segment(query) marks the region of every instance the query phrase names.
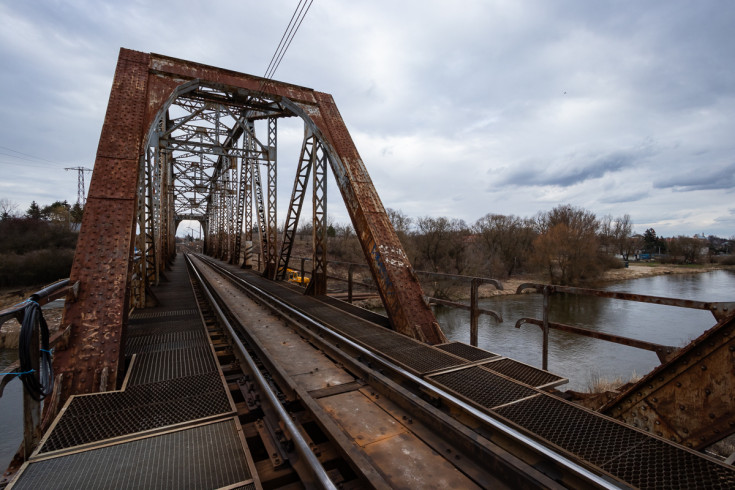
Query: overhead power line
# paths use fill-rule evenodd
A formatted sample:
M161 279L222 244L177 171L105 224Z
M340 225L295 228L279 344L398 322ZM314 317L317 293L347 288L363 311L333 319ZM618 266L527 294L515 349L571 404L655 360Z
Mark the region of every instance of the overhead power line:
M284 32L277 48L274 53L263 77L269 79L273 77L288 49L302 23L314 0L300 0L295 9L290 21Z

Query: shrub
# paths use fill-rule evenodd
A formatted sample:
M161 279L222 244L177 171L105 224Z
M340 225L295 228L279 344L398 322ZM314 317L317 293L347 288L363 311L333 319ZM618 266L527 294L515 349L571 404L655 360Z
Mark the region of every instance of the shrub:
M51 283L57 280L69 277L73 260L74 249L45 249L32 251L23 255L8 253L0 255L0 287L7 287L22 286Z

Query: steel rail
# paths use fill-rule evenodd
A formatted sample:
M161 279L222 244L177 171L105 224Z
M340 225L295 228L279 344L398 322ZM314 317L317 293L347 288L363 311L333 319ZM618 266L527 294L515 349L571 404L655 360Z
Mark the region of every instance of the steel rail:
M209 285L200 274L192 260L186 255L187 260L215 312L226 329L235 347L246 361L260 389L266 396L284 425L285 429L290 435L296 451L306 462L313 475L322 488L336 490L336 487L296 426L291 417L282 405L255 363L240 340L235 331L209 290Z
M388 360L380 356L277 298L266 291L243 280L217 264L212 262L209 258L197 254L196 256L227 277L232 281L240 284L272 309L283 315L284 311L293 316L355 350L364 356L410 381L418 386L427 393L452 404L478 420L520 443L529 449L545 457L564 468L584 481L602 488L609 489L627 488L624 484L611 481L591 471L585 467L535 440L516 429L500 421L449 393L430 383Z

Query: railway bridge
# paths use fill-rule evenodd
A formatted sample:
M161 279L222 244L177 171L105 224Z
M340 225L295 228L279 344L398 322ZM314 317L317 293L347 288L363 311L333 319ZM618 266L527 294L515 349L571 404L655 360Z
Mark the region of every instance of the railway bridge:
M74 262L68 285L62 329L53 343L53 376L32 396L26 395L28 423L22 450L3 483L13 488L374 488L636 488L673 487L732 488L735 484L733 466L698 451L706 444L734 432L732 407L733 318L721 304L684 304L658 297L647 301L712 310L719 323L685 350L664 353L662 366L599 413L566 401L554 388L566 379L471 345L448 341L437 322L331 95L311 89L164 56L121 49L102 132ZM387 316L378 315L327 296L327 176L332 171ZM309 186L311 190L312 255L307 288L284 281ZM299 161L285 167L278 153L278 120L298 117L304 124ZM680 393L702 384L705 370L717 372L705 382L710 401L688 396L684 411L710 412L700 425L678 419L665 410ZM187 219L200 222L204 233L204 253L175 249L176 228ZM277 229L277 175L295 169L283 234ZM43 372L50 344L41 331L42 354L35 353L35 371ZM549 295L551 286L527 285ZM544 319L541 328L563 328ZM254 268L256 251L263 264Z

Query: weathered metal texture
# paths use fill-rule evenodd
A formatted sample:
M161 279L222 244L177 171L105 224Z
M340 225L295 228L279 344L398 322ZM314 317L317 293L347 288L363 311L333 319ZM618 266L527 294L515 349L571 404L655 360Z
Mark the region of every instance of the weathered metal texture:
M416 275L390 222L367 171L333 100L329 94L314 92L319 108L302 106L326 139L325 144L331 146L330 157L330 164L380 294L394 329L404 334L432 344L445 343L446 339L428 305L424 302L423 293Z
M698 450L735 432L735 377L732 372L735 361L735 316L730 316L717 324L680 351L668 362L661 365L616 398L601 408L603 413L660 436Z
M123 359L123 325L127 319L128 291L132 269L133 238L135 233L135 213L139 163L147 99L149 55L122 49L120 53L98 149L87 202L70 277L72 283L80 281L78 298L69 297L65 307L63 325L73 324L68 349L55 352L54 360L55 373L63 375L62 399L72 394L114 389Z

